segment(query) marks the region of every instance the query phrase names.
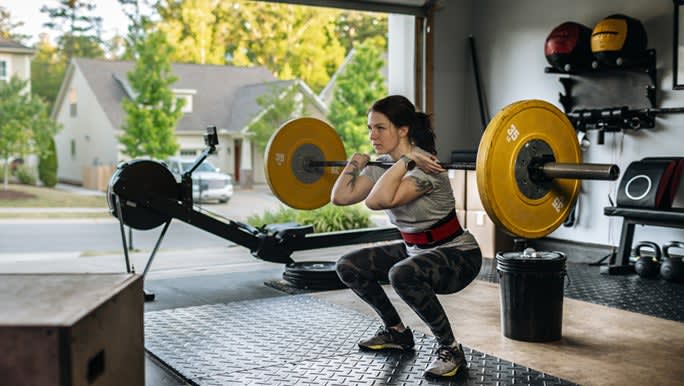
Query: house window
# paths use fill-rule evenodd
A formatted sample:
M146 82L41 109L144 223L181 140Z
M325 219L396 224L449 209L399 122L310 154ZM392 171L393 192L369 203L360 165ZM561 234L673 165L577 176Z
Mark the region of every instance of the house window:
M76 142L73 138L70 142L70 148L72 160L76 158Z
M196 150L182 149L180 151L180 156L187 157L195 157L196 155Z
M181 112L185 114L192 113L193 109L193 96L191 95L178 95L176 96L177 100L184 100L184 104L182 108L181 107Z
M183 100L184 102L182 109L181 107L181 112L185 114L193 113L193 96L198 92L193 89L172 89L173 94L174 93L176 100Z
M77 115L77 94L75 88L70 88L68 96L68 100L70 108L70 116L72 117L76 117Z
M0 80L7 82L9 80L8 75L8 64L6 60L0 60Z

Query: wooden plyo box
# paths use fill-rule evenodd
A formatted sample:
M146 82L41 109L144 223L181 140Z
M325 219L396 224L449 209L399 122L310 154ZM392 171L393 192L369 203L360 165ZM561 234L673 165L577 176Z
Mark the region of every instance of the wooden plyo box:
M144 304L142 276L133 274L0 274L0 384L16 386L69 386L84 385L105 386L112 385L145 386L143 319Z

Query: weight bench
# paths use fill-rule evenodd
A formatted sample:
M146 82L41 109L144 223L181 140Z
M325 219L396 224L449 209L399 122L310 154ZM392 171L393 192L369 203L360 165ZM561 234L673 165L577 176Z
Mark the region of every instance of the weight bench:
M603 208L605 216L616 216L623 217L623 223L618 251L610 257L608 266L602 266L600 269L601 274L628 274L634 272L634 268L629 262L630 255L633 241L635 225L638 224L659 226L663 227L684 228L684 212L679 212L650 209L644 209L617 207L612 206Z

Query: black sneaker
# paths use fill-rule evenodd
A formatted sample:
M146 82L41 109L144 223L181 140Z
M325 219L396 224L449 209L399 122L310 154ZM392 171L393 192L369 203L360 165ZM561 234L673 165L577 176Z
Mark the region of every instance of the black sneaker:
M458 347L444 346L440 346L437 350L437 358L434 359L425 372L425 377L436 377L440 378L445 377L452 377L456 375L460 369L466 367L467 362L461 345L459 343Z
M370 338L362 340L358 344L360 348L368 350L381 350L390 349L409 350L414 347L414 341L412 331L407 327L404 332L399 332L393 329L382 326L378 330L374 336Z

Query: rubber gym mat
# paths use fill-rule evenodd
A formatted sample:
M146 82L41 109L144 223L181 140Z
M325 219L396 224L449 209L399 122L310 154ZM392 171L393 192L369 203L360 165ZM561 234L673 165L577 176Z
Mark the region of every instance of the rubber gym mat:
M468 369L451 380L428 380L423 377L423 372L431 360L436 346L435 338L414 332L416 344L414 352L371 352L359 351L357 341L374 333L381 321L307 295L293 295L247 301L145 312L145 345L148 352L165 363L194 385L293 385L297 384L318 385L427 385L431 384L466 385L516 384L525 385L572 385L568 381L467 348Z
M564 296L574 299L616 308L680 322L684 321L684 302L679 301L684 297L684 284L670 282L660 279L644 279L635 274L627 275L600 275L598 266L589 266L588 264L567 262L566 266L567 274ZM498 283L499 279L493 259L484 259L478 279Z

